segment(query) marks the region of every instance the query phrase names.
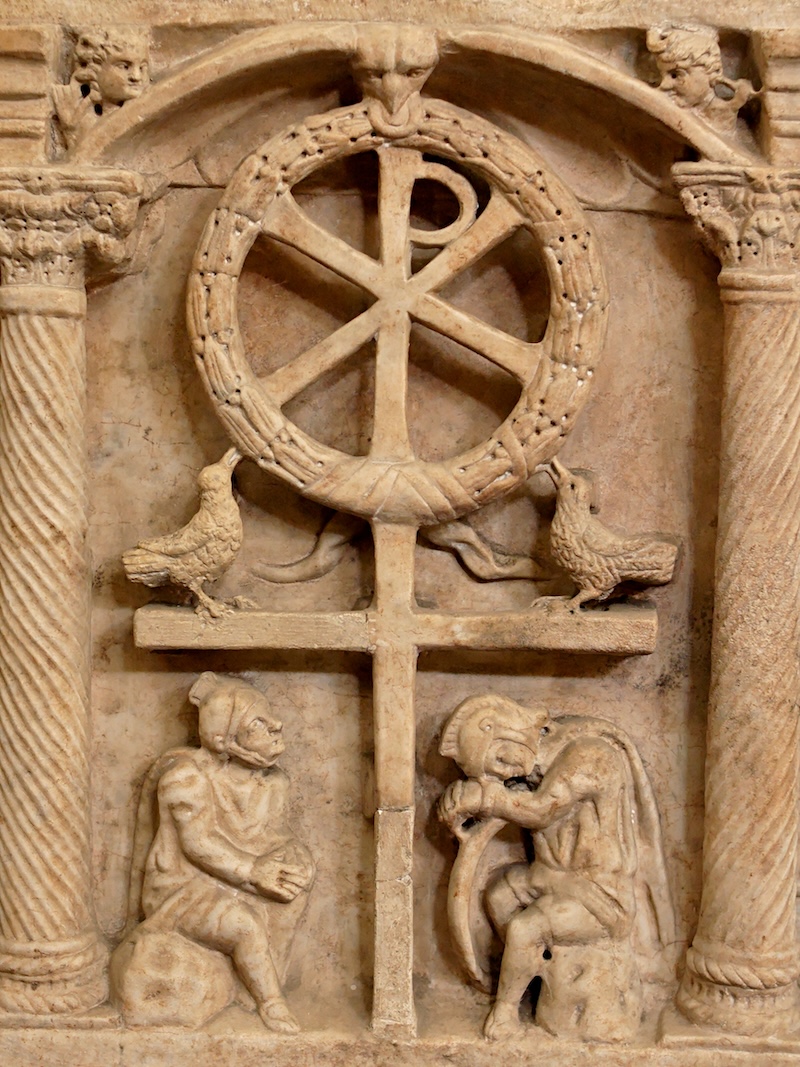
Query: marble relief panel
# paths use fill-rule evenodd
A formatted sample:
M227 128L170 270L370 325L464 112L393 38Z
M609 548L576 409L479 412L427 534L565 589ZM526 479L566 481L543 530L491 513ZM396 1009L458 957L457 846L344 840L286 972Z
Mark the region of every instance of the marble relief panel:
M0 735L9 754L0 793L0 1003L19 1062L40 1062L43 1025L68 1063L76 1048L98 1064L118 1037L120 1064L276 1055L282 1063L376 1056L465 1057L479 1065L498 1053L576 1064L589 1041L602 1062L713 1063L731 1045L791 1063L798 1006L794 917L797 753L789 717L792 695L795 394L780 385L793 360L797 175L771 161L789 152L780 36L654 17L601 30L573 22L555 37L524 26L339 21L333 5L292 25L151 24L143 13L107 27L78 18L40 33L53 85L45 118L25 119L31 158L0 169L0 543ZM49 857L58 823L75 905L60 903ZM17 595L35 553L63 582L44 582L41 602ZM14 506L35 479L63 487L51 510ZM34 761L21 724L28 716L49 754ZM32 65L33 44L10 35L9 55ZM46 656L54 664L50 689L30 685ZM746 885L744 914L726 888ZM91 691L77 652L90 652Z

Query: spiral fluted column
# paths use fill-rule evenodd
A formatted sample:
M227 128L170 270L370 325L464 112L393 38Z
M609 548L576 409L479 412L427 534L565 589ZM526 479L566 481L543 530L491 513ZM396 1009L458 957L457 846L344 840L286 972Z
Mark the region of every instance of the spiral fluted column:
M107 260L119 259L139 206L139 183L132 175L104 170L90 177L65 170L0 170L0 689L0 1010L28 1013L73 1012L93 1006L106 997L106 952L94 920L90 874L89 725L90 574L87 547L87 471L85 435L86 363L84 328L86 305L84 278L87 254Z
M719 517L716 563L711 687L708 712L703 879L700 916L677 1001L680 1009L692 1021L744 1034L767 1035L788 1030L800 1021L798 945L796 933L800 668L800 278L795 236L800 226L800 172L706 164L685 164L674 168L685 206L722 262L720 282L725 318Z

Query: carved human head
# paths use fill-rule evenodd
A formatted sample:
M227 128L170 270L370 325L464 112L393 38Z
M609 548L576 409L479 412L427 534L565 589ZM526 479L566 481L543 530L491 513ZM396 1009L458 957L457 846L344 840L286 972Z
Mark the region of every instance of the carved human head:
M79 32L75 48L73 78L81 84L84 95L93 94L99 104L120 105L139 96L149 84L149 51L147 36L135 29L119 27L114 29L90 29Z
M222 758L232 758L251 767L266 768L273 766L284 750L281 721L272 714L268 700L259 690L242 680L218 675L213 672L203 672L189 692L189 700L199 708L199 732L203 747Z
M524 706L509 698L494 693L468 698L459 705L448 720L441 738L440 753L455 760L464 773L471 778L491 778L503 781L513 778L530 776L535 768L541 737L550 731L551 719L548 709L542 705Z
M428 28L410 25L373 24L362 28L358 36L353 66L355 76L366 98L378 101L384 112L384 118L393 118L396 125L408 121L408 104L419 92L438 61L439 55L436 33Z
M653 54L662 77L660 88L675 97L676 101L687 107L697 107L707 103L714 97L714 85L724 79L724 75L717 32L709 27L691 26L666 26L649 30L646 38L648 50Z

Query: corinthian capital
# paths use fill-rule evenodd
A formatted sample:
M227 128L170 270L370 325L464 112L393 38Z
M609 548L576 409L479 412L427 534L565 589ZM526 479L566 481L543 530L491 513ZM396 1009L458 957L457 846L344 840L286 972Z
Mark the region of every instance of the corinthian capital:
M800 168L780 169L769 167L750 167L704 162L677 164L673 169L673 176L686 211L696 222L710 248L719 258L723 268L773 275L793 274L800 269Z
M119 265L130 255L128 240L137 220L144 184L140 175L126 171L96 168L0 168L0 278L4 284L31 284L82 287L87 260L103 267Z

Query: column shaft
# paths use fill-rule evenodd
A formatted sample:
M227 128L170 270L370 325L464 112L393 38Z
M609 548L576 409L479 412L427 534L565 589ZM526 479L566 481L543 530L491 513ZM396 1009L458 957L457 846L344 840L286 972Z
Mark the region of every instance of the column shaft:
M688 176L712 165L676 167L687 207L699 220L723 262L720 280L725 316L719 519L716 564L711 690L708 710L703 885L700 918L677 1002L692 1021L746 1034L775 1034L800 1022L796 925L799 743L800 651L800 293L793 257L793 213L770 174L724 171L708 183Z
M0 805L0 1006L21 1011L72 1011L104 999L103 958L91 908L88 750L90 583L87 549L87 482L84 436L85 414L85 350L81 303L86 304L83 291L52 288L56 314L11 311L25 286L0 288L0 657Z
M0 1010L33 1014L68 1013L90 1008L106 998L106 950L96 926L92 901L90 811L90 570L87 545L86 378L84 269L89 251L95 263L121 263L127 254L125 240L136 222L143 184L137 175L98 168L0 168L0 650Z

